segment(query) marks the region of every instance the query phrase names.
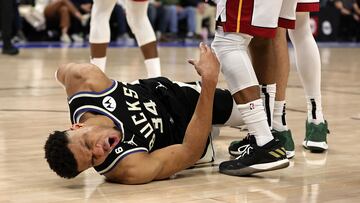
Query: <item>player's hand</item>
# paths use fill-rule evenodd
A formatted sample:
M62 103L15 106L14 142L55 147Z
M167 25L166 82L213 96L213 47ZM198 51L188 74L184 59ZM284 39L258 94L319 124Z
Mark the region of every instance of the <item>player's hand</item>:
M216 56L213 52L210 47L205 44L205 43L201 42L199 46L200 52L200 57L198 61L191 59L187 61L194 66L197 72L202 78L202 80L208 80L217 83L220 67L219 61L218 60Z

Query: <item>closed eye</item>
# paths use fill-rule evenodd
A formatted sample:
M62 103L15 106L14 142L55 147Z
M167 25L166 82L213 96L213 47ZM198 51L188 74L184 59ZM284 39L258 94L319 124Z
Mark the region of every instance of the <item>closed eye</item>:
M94 155L92 155L91 160L91 166L95 166L95 159Z

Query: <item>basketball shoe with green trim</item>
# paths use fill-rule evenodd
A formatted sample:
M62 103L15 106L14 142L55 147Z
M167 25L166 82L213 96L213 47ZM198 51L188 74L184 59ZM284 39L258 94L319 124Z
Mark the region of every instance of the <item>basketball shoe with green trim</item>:
M308 123L310 122L306 121L306 131L305 138L303 142L303 144L304 148L309 150L312 152L322 152L328 149L327 138L327 134L329 134L328 125L327 121L325 119L325 122L317 125L313 123Z
M289 130L284 131L280 131L272 130L273 137L279 139L281 143L284 147L286 151L286 155L289 160L295 156L295 152L294 141L293 142L291 131Z

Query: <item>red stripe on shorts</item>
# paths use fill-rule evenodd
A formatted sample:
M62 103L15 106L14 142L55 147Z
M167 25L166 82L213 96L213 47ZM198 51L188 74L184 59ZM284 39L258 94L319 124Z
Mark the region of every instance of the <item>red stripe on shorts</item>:
M312 3L298 3L297 6L296 11L299 12L318 12L320 9L320 4L318 2L314 2Z
M291 20L283 18L279 18L278 25L280 27L288 29L295 29L295 20Z
M242 3L241 10L240 23L240 29L239 33L242 33L247 34L252 36L256 36L268 38L274 38L276 33L276 28L257 27L251 25L252 19L252 15L254 4L254 0L243 0ZM220 23L224 30L224 32L237 32L237 24L239 9L239 5L240 1L238 0L228 0L226 3L226 22L224 22Z

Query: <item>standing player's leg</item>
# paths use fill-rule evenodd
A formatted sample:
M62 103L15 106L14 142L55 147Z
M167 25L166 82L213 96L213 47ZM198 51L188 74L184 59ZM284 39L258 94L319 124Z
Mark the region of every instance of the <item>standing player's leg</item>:
M258 82L248 54L247 52L251 37L248 35L270 38L274 37L281 7L283 0L269 1L258 0L254 5L252 1L231 1L227 0L226 4L217 3L218 17L221 28L216 31L215 38L212 45L219 59L221 65L221 69L228 84L231 93L249 131L250 136L238 143L238 147L235 151L239 152L237 159L220 163L220 172L232 175L246 175L258 172L283 168L289 165L285 152L279 142L272 136L262 101L260 98Z
M319 51L317 45L310 28L310 19L309 12L298 12L296 17L297 17L296 30L289 30L289 35L295 50L295 56L297 69L303 86L305 91L308 111L306 125L306 132L305 139L303 143L304 147L313 151L323 151L328 149L327 141L328 127L323 115L321 99L321 64Z
M156 77L161 75L160 62L158 55L156 39L155 34L147 15L148 1L135 2L131 0L127 0L125 3L125 8L127 15L127 20L129 25L137 40L138 44L141 49L145 59L145 65L148 73L148 77ZM94 2L91 14L90 38L91 52L91 63L97 65L100 69L104 71L106 66L106 52L110 38L110 30L109 21L111 13L117 1L115 0L108 0L104 1L100 0L94 0Z
M250 55L251 53L252 62L256 75L260 85L260 96L263 102L263 103L267 117L267 122L272 130L272 124L274 105L276 89L274 69L275 63L274 58L275 60L275 55L276 50L274 48L273 40L265 38L258 37L254 37L251 42L249 47Z
M289 68L289 62L286 37L286 28L295 28L295 20L296 0L287 0L283 1L278 21L278 26L276 34L272 41L272 46L271 46L273 55L271 60L267 60L268 65L264 64L258 67L257 76L261 79L263 84L269 84L261 89L264 89L261 93L264 99L265 107L268 117L269 122L273 129L272 134L280 140L286 151L287 158L290 158L294 156L294 145L290 130L287 129L286 124L285 117L282 113L285 107L285 91L287 83ZM258 53L262 49L257 49ZM276 86L271 84L276 82Z
M142 1L126 0L125 2L126 8L125 8L127 15L127 21L131 29L134 34L137 41L139 47L140 47L145 59L145 64L147 71L149 77L157 77L161 75L161 71L160 60L158 54L157 47L157 43L155 34L147 15L148 1Z
M287 84L287 80L289 68L287 64L289 64L288 59L286 36L286 30L281 27L290 28L295 26L295 18L296 0L287 0L282 2L279 17L276 21L278 26L275 37L271 41L258 37L253 39L250 45L250 51L252 58L255 71L260 84L261 90L260 94L266 111L269 126L272 127L272 134L280 140L286 151L287 157L290 158L294 155L294 145L292 140L290 131L286 128L279 129L278 120L282 116L279 116L279 109L281 109L280 115L282 114L282 111L285 104L285 89ZM238 148L242 145L242 142L234 142L230 145L229 150L230 154ZM282 102L278 102L281 97L283 97ZM278 95L277 91L281 91Z
M237 105L237 109L240 113L252 136L249 136L248 142L244 147L243 153L239 154L238 159L224 162L220 164L220 172L231 175L247 175L252 173L283 168L288 166L288 160L281 155L269 156L268 151L277 150L284 154L281 150L281 145L274 140L268 125L266 114L259 93L259 89L257 79L247 52L247 48L251 38L249 35L242 34L224 33L219 29L216 33L214 41L212 45L220 61L222 72L227 81L231 93ZM263 165L263 168L256 168L259 164Z
M90 31L89 42L90 40L91 57L90 62L100 68L103 71L105 71L106 63L106 53L108 45L110 41L110 29L109 20L113 9L117 1L118 0L94 0L92 9L91 14Z
M294 143L291 132L287 125L286 118L286 88L287 86L290 67L287 38L286 37L286 28L278 27L276 36L274 39L274 46L276 50L275 55L276 66L274 66L274 72L276 72L276 93L274 105L273 122L273 135L281 141L284 146L288 158L291 158L295 156L295 150Z

